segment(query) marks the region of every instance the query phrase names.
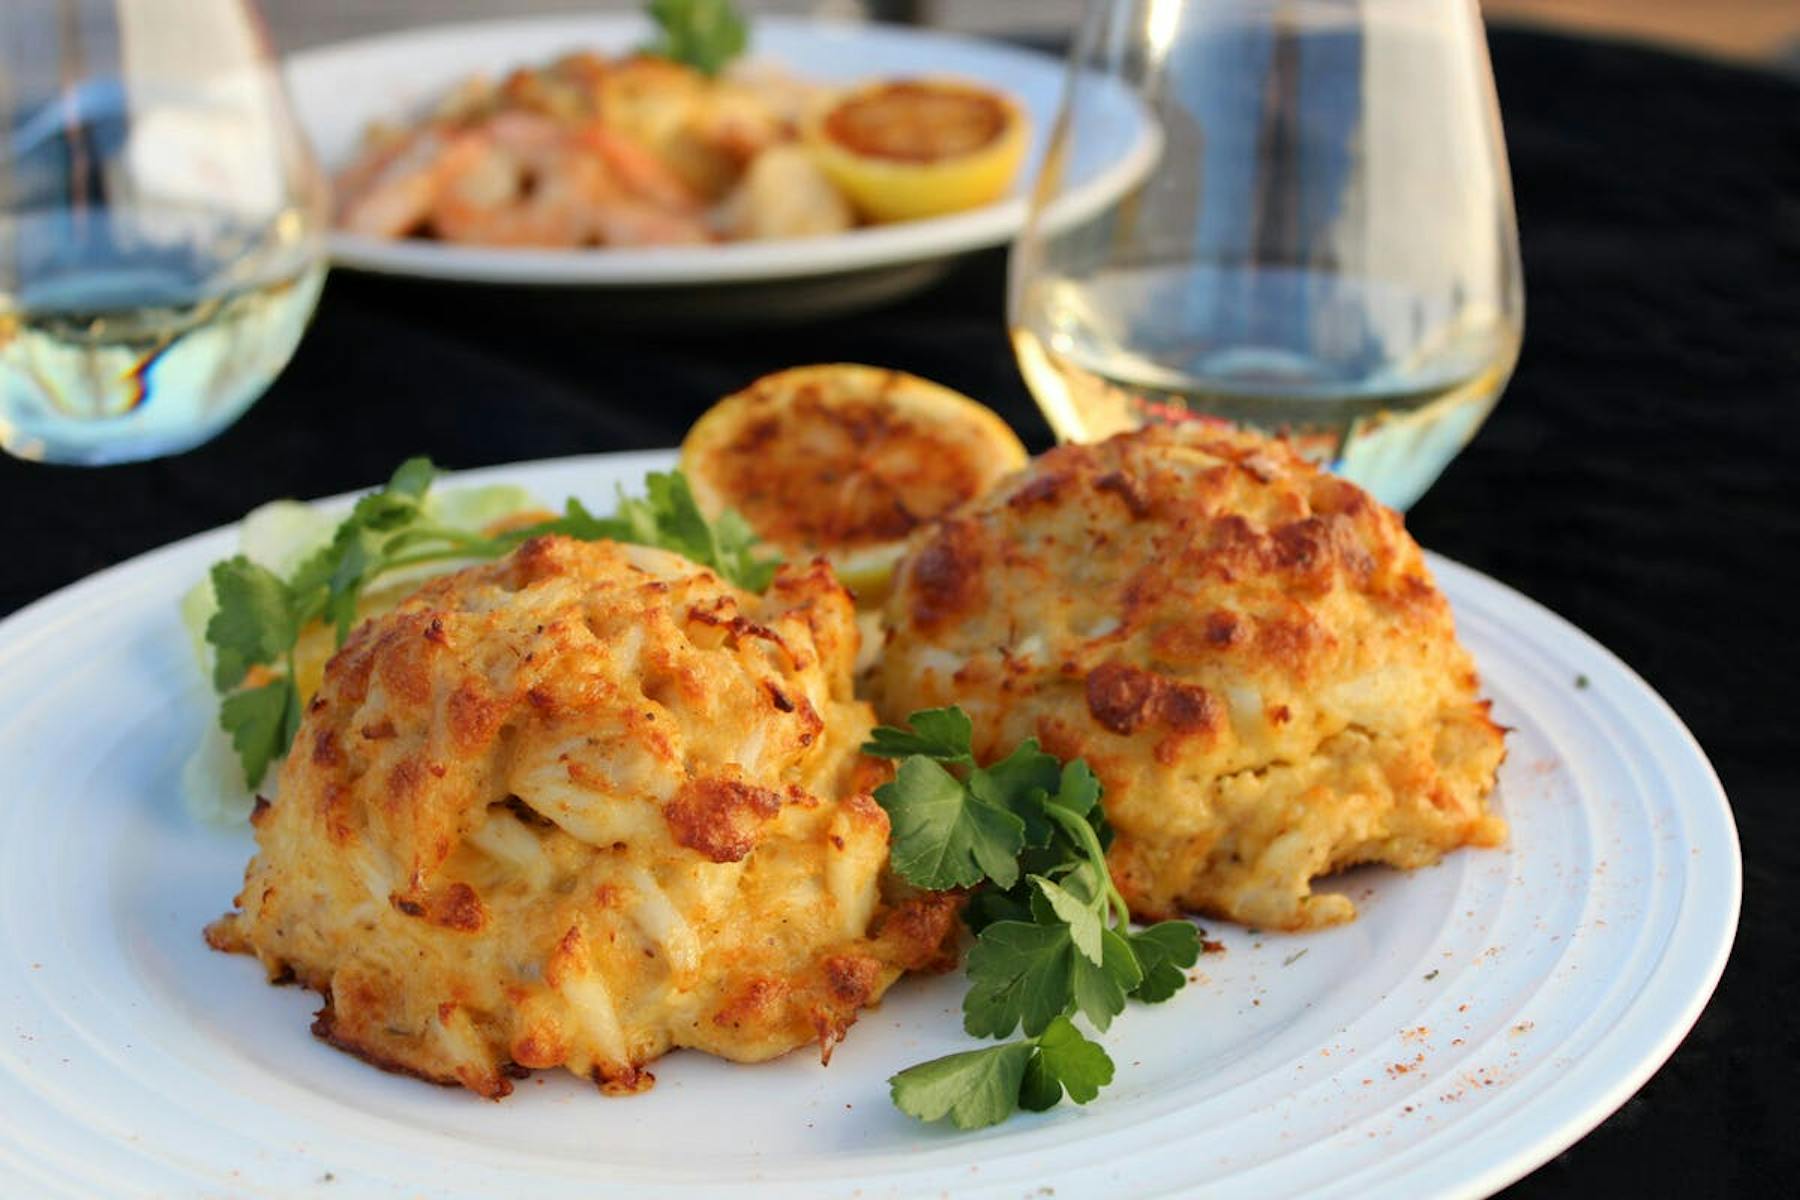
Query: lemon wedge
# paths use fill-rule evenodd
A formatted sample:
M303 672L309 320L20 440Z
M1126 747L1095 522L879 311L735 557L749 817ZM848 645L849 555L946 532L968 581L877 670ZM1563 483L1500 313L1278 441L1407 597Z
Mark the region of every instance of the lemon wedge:
M886 595L892 570L915 528L982 494L1028 460L1026 451L1010 428L992 411L966 396L908 373L855 364L827 364L793 368L767 376L717 403L694 424L681 446L681 467L703 512L712 518L729 506L740 512L760 536L792 560L823 554L863 608L877 606Z
M992 202L1006 192L1018 170L1029 141L1029 122L1022 108L1009 97L971 83L946 79L886 81L856 89L811 114L804 127L805 141L819 165L869 221L881 222L910 220L958 212Z

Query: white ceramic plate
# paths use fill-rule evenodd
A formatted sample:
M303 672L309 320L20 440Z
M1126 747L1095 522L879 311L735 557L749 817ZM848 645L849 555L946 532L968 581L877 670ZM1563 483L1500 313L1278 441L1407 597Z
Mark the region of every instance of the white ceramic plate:
M904 981L853 1029L827 1069L805 1052L753 1067L681 1052L656 1064L657 1086L638 1098L609 1098L564 1073L541 1073L499 1105L375 1070L310 1038L311 993L267 986L255 962L208 951L199 930L229 905L253 846L248 831L196 827L177 798L178 767L213 708L176 615L177 596L236 542L227 529L177 543L76 584L0 622L0 1189L3 1196L498 1196L809 1197L1097 1195L1477 1195L1512 1181L1574 1141L1639 1088L1691 1026L1721 973L1737 921L1740 863L1729 806L1701 751L1665 704L1605 649L1533 602L1453 562L1433 562L1511 738L1498 800L1514 831L1507 850L1462 853L1417 874L1362 870L1340 880L1362 907L1354 924L1306 937L1214 927L1227 952L1202 958L1199 980L1162 1007L1134 1006L1104 1039L1120 1071L1102 1098L967 1135L917 1125L888 1106L884 1079L901 1066L972 1045L959 1031L960 976ZM597 505L669 455L598 456L473 473L522 482L552 501L572 492Z
M977 210L933 219L858 229L835 236L690 247L607 248L573 251L499 249L332 234L331 253L339 264L385 273L489 283L634 288L755 282L858 272L930 262L1009 240L1025 220L1026 200L1060 102L1065 68L1059 60L1020 48L932 31L873 24L840 24L762 16L753 22L750 58L780 64L804 78L846 83L876 77L942 74L974 78L1017 97L1031 116L1033 143L1009 196ZM619 52L646 41L650 27L637 15L499 21L445 26L359 40L295 55L287 61L287 79L299 118L327 169L349 161L367 124L416 112L473 72L494 75L580 47ZM1157 127L1128 91L1114 87L1091 119L1106 121L1114 136L1083 139L1096 150L1070 164L1072 208L1095 212L1142 177L1160 149Z

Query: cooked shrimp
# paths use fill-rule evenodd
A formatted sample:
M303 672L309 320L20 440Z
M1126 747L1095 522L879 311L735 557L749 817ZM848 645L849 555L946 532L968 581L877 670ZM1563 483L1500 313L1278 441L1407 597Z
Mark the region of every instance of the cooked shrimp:
M848 203L795 145L798 118L821 91L779 71L734 68L728 78L710 78L683 64L642 52L616 59L580 50L543 65L517 68L498 81L475 77L456 87L410 131L372 131L356 161L337 177L340 227L378 237L433 236L459 244L556 248L590 245L643 246L708 242L727 237L778 237L835 232L854 222Z
M598 55L584 50L563 56L544 68L520 68L511 73L501 86L500 92L509 106L537 112L565 121L592 120L598 109L601 85L607 72L607 62Z
M685 65L657 57L637 55L612 64L599 85L599 115L607 127L650 147L660 147L686 120L693 105L708 87L706 78Z
M432 227L446 240L502 246L568 247L592 243L639 245L694 243L709 240L710 234L699 215L692 195L654 159L626 138L592 126L571 130L536 114L513 112L500 114L456 141L445 154L441 192L432 213Z
M728 236L736 238L768 238L809 236L840 232L853 226L854 215L846 199L814 163L809 153L795 144L769 148L754 159L741 184L715 214L720 228Z
M764 150L793 136L794 130L754 89L721 80L714 85L690 115L689 126L693 135L744 165Z
M829 102L837 90L826 85L799 78L772 64L752 61L740 61L729 66L720 82L737 92L748 95L780 122L796 130L809 112Z
M750 90L723 82L716 82L690 104L684 117L653 149L693 192L709 201L717 201L739 182L749 161L764 150L793 136L782 120Z
M350 232L377 237L404 237L424 225L430 217L440 191L446 140L435 128L427 128L385 143L373 145L335 180L340 202L339 224Z
M640 246L698 244L713 240L711 233L700 218L670 212L639 201L623 200L598 207L593 214L596 234L602 244L616 246Z
M635 140L599 125L592 125L581 132L582 143L592 149L607 166L618 194L597 206L593 214L596 234L603 245L638 246L705 243L713 237L703 218L698 197L671 168Z
M497 111L503 98L500 90L491 79L484 75L477 74L458 83L434 108L431 119L435 123L442 125L463 125L477 121Z
M570 247L593 241L595 232L593 213L617 193L603 163L576 143L553 121L531 113L502 113L457 140L445 154L441 187L431 214L431 224L438 234L449 241L504 246Z
M583 128L578 135L605 163L615 181L628 193L657 207L676 213L691 213L698 208L698 199L684 181L660 159L640 143L626 135L597 124Z

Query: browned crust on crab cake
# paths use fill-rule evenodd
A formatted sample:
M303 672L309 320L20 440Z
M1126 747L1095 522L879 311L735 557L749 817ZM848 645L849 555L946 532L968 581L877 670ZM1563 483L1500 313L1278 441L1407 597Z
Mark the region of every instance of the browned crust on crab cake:
M865 790L881 773L858 754L873 716L850 690L857 641L851 599L823 564L784 568L763 597L740 591L685 559L646 548L548 538L528 542L507 559L431 581L394 611L362 625L330 663L255 832L258 845L234 912L207 929L215 948L255 953L273 978L289 975L326 997L315 1033L376 1065L502 1097L519 1069L563 1067L617 1092L649 1086L646 1064L673 1047L689 1046L748 1063L812 1043L828 1049L904 969L941 967L955 941L955 898L884 893L889 823Z
M1313 468L1282 442L1202 427L1163 428L1055 450L921 536L898 570L885 617L891 632L876 677L878 711L892 721L916 709L958 702L970 712L983 756L1034 736L1056 755L1086 757L1106 786L1105 807L1118 835L1108 861L1134 911L1148 919L1196 910L1267 928L1308 929L1353 917L1349 898L1311 892L1312 878L1364 861L1416 868L1461 845L1498 845L1506 827L1485 805L1505 748L1444 600L1400 518L1351 483Z

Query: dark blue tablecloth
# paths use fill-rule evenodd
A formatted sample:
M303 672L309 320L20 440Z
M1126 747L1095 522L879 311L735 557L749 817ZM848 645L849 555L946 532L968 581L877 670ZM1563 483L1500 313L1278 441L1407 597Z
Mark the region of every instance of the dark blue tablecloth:
M1643 674L1689 723L1715 762L1735 805L1745 845L1746 901L1737 949L1715 1001L1666 1068L1597 1131L1516 1187L1520 1195L1791 1195L1800 1176L1800 1146L1788 1105L1800 1076L1800 920L1796 694L1800 625L1790 613L1800 536L1800 242L1800 87L1774 78L1614 44L1503 30L1491 39L1516 184L1528 289L1528 329L1519 370L1495 417L1408 519L1423 544L1511 583L1587 629ZM422 450L456 467L671 443L711 400L762 372L806 361L856 360L910 369L988 401L1039 446L1048 436L1017 375L1000 320L1004 263L998 253L974 257L932 292L888 311L794 328L702 337L645 336L587 311L344 275L332 278L315 325L289 371L241 425L202 450L161 463L86 472L0 461L0 613L137 552L231 519L272 496L327 494L375 481L405 454Z

